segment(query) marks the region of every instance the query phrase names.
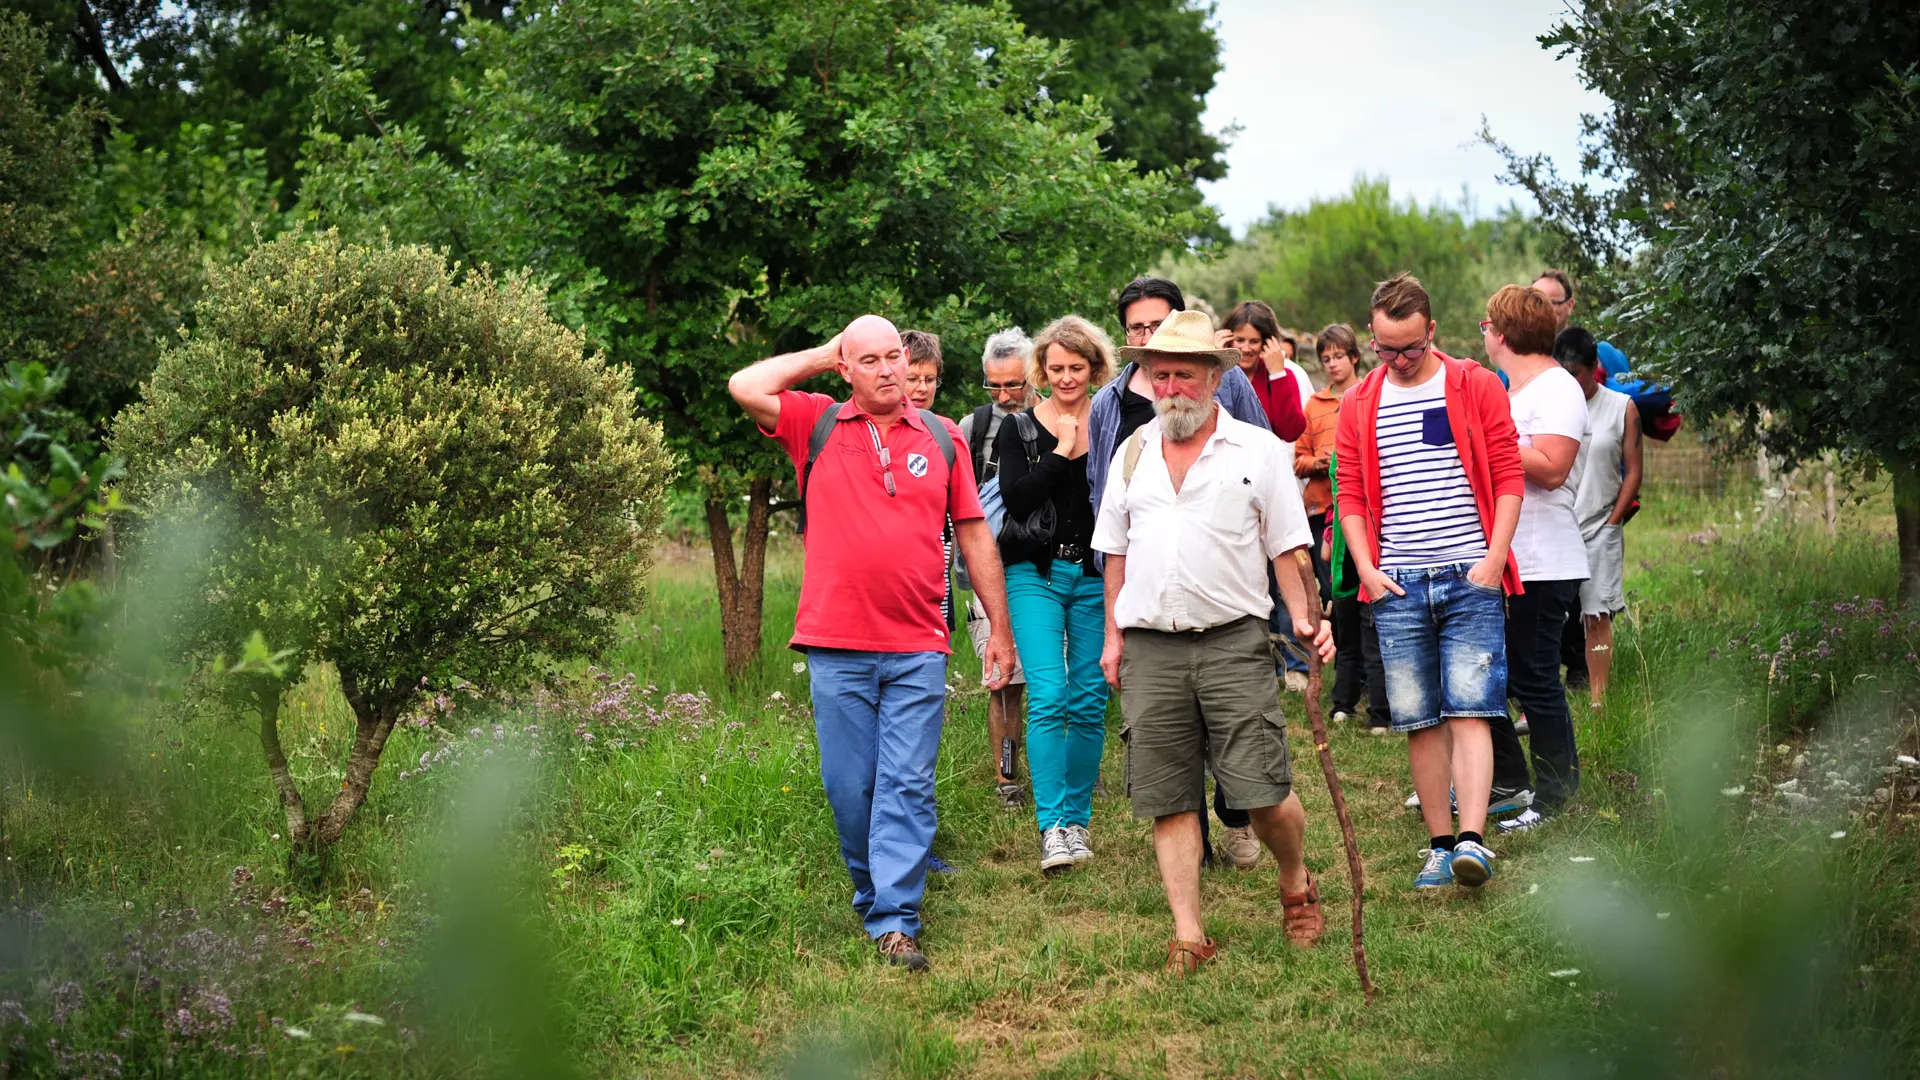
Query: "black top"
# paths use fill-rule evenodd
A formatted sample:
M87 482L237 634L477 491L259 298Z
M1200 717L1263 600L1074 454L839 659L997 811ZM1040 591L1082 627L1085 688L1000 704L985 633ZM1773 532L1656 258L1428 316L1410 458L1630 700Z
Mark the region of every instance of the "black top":
M1009 516L1023 518L1050 501L1055 513L1054 545L1075 545L1090 549L1094 525L1084 454L1071 460L1053 452L1059 442L1036 417L1038 460L1030 467L1015 422L1003 422L997 437L1001 497ZM1037 545L1016 546L1003 537L1000 546L1003 563L1031 562L1042 575L1049 575L1056 547L1038 550ZM1084 565L1089 576L1097 573L1091 557Z
M1153 401L1134 392L1130 387L1123 387L1120 406L1121 421L1115 443L1116 447L1123 445L1130 436L1155 417L1155 409Z

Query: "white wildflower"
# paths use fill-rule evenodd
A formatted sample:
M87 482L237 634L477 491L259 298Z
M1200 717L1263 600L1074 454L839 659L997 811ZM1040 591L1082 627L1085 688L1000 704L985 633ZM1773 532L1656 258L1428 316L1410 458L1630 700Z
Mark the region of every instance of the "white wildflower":
M1595 861L1595 858L1590 856L1570 856L1569 861L1576 864L1583 863L1591 863Z
M1839 840L1843 839L1847 836L1847 832L1844 830L1836 830L1831 833L1829 838L1832 840Z
M346 1022L378 1026L384 1026L385 1022L380 1016L358 1011L351 1011L344 1014L342 1018Z
M283 1033L286 1037L301 1039L306 1039L311 1037L310 1033L302 1028L294 1026L288 1026L283 1029Z
M1550 978L1570 978L1580 974L1580 969L1574 968L1567 968L1554 971L1548 973Z

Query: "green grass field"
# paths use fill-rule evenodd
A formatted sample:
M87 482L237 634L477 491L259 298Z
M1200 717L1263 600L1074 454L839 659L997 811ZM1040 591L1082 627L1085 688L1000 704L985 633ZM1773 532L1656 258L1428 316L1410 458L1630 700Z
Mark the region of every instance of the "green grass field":
M1285 946L1272 870L1210 872L1203 895L1220 960L1188 983L1157 973L1170 927L1144 823L1132 821L1119 788L1120 744L1110 738L1089 869L1042 878L1032 817L1000 811L992 792L978 671L965 648L956 658L939 774L941 855L961 871L929 888L924 944L936 966L923 978L884 968L858 929L818 776L800 655L785 650L800 566L785 546L771 560L765 656L744 680L723 678L709 567L691 556L663 560L650 605L615 652L549 694L455 701L433 724L396 733L371 796L317 892L286 883L278 812L247 720L189 700L151 708L125 729L126 758L113 781L87 785L13 762L0 790L7 910L0 1075L193 1076L755 1075L1022 1076L1910 1075L1920 1067L1920 837L1915 828L1916 684L1920 623L1853 598L1887 595L1895 573L1884 500L1851 510L1833 542L1820 527L1751 529L1752 505L1654 492L1628 534L1632 615L1620 626L1613 698L1599 715L1577 703L1585 784L1577 809L1551 830L1497 843L1496 881L1476 895L1413 895L1423 828L1402 805L1408 787L1403 743L1341 725L1332 740L1367 862L1367 943L1379 1000L1363 1007L1346 943L1349 889L1337 831L1296 695L1284 701L1331 929L1314 952ZM296 772L311 793L335 783L351 721L327 672L313 670L282 721Z

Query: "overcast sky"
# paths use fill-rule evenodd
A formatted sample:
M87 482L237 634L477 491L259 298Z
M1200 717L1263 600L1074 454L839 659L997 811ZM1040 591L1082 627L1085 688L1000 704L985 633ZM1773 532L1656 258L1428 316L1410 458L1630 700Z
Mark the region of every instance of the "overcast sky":
M1484 215L1515 199L1532 208L1526 193L1498 183L1499 158L1474 140L1484 113L1496 134L1522 153L1547 152L1568 176L1578 169L1579 115L1604 110L1605 99L1580 87L1572 60L1557 61L1535 41L1567 8L1556 0L1218 0L1217 17L1225 61L1203 120L1210 131L1236 123L1243 129L1228 148L1228 177L1201 186L1236 235L1265 214L1270 204L1291 208L1346 191L1357 173L1388 177L1395 197L1458 199L1464 184Z

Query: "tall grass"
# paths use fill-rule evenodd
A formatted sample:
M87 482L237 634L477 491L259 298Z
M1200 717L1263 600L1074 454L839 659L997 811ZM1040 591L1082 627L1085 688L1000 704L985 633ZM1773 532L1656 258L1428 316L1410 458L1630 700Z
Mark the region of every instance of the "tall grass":
M532 1075L538 1061L579 1064L581 1074L1007 1075L1352 1074L1758 1075L1838 1068L1887 1075L1920 1066L1914 961L1920 873L1911 776L1896 755L1916 753L1913 664L1853 599L1889 594L1895 569L1883 504L1865 506L1832 543L1821 530L1752 527L1751 504L1653 491L1629 534L1631 616L1622 623L1609 705L1579 719L1585 785L1575 810L1553 831L1501 841L1496 883L1479 896L1424 898L1407 890L1423 830L1403 809L1406 758L1399 742L1339 729L1333 739L1368 860L1370 950L1384 999L1364 1010L1337 933L1311 955L1285 947L1267 874L1211 873L1204 884L1210 929L1225 946L1218 968L1185 985L1153 975L1169 927L1144 825L1127 816L1112 739L1095 820L1096 864L1057 881L1038 875L1031 816L1001 812L992 791L976 662L960 649L939 769L940 853L962 872L931 884L926 938L936 972L917 981L878 965L859 930L820 785L801 655L786 649L800 565L786 546L771 560L764 656L742 680L724 679L708 567L687 558L660 567L649 606L613 654L509 700L459 696L396 733L368 803L320 892L299 893L284 879L282 829L249 721L191 698L153 706L130 727L124 783L91 787L12 761L0 786L0 876L9 897L0 948L0 1073L27 1075ZM352 723L330 672L316 667L282 712L295 772L311 791L329 787ZM1303 771L1310 859L1333 906L1344 908L1344 875L1325 795ZM1783 635L1821 642L1777 661Z

